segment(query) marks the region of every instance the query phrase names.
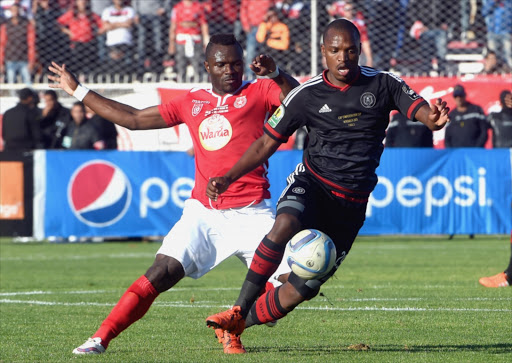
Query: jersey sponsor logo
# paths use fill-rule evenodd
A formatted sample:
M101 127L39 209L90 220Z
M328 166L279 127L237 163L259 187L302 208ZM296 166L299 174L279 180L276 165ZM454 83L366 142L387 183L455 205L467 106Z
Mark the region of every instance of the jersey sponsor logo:
M197 116L200 112L203 106L203 104L201 103L194 103L192 109L192 116Z
M268 123L274 129L284 116L285 112L284 106L282 105L279 106L279 107L274 113L269 120Z
M232 136L232 128L230 122L225 116L218 114L214 114L204 120L199 126L199 140L204 149L210 151L218 150L224 147L230 140Z
M128 179L121 169L115 165L109 162L101 160L93 160L80 165L73 174L68 185L68 202L74 215L81 221L89 226L98 227L104 227L109 226L115 223L124 216L131 201L132 193L131 185Z
M211 110L207 111L205 111L205 116L208 116L214 114L226 113L229 112L229 107L228 105L224 105L222 106L216 107Z
M247 100L246 96L239 96L241 97L237 97L234 103L234 107L238 109L244 107L246 105L247 101Z
M415 91L411 89L408 85L404 84L402 87L403 92L407 94L411 100L416 100L420 98L420 94L419 96Z
M332 111L327 104L324 104L320 109L320 110L317 112L322 113L332 112Z
M363 107L368 108L372 108L376 103L376 98L374 94L370 92L366 92L362 94L360 98L360 101Z
M296 194L305 194L305 189L301 187L296 187L292 189L292 192Z

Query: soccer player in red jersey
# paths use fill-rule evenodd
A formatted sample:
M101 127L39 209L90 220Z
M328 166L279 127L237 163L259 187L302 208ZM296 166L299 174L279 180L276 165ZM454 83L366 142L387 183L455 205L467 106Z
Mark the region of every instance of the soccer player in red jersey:
M204 194L209 178L227 171L229 166L235 163L249 146L263 134L263 124L290 91L299 83L277 67L273 59L265 55L256 56L250 67L257 76L265 76L270 79L257 79L251 82L243 81L244 64L242 47L231 34L220 34L212 36L206 50L204 65L211 78L212 89L196 88L166 104L139 110L106 98L82 86L66 68L53 62L49 68L54 74L48 77L53 81L52 88L60 88L83 102L100 116L119 125L133 130L167 128L184 122L189 128L195 151L195 185L190 199L186 201L182 217L166 236L151 267L130 286L96 332L85 343L74 350L74 354L94 354L103 353L112 339L145 314L157 296L172 287L185 276L199 278L230 256L235 255L249 266L258 243L273 223L274 217L272 209L266 205L264 200L270 198L266 166L262 165L232 185L226 193L214 202ZM245 353L239 337L222 331L216 331L217 337L223 340L226 353Z
M376 169L383 151L383 141L391 110L396 109L411 119L420 121L433 130L441 129L448 121L448 107L439 99L431 106L395 75L358 65L361 49L359 32L354 24L344 18L329 23L323 35L322 53L325 57L328 69L291 91L280 107L264 126L264 133L229 171L209 180L206 193L213 201L218 200L231 184L266 161L295 130L305 126L309 131L302 162L291 175L278 203L275 223L258 247L238 298L232 309L211 316L206 319L207 326L224 329L234 334L241 334L246 327L277 320L285 316L303 301L314 298L319 292L321 285L334 274L349 252L353 242L364 222L366 207L369 195L377 183ZM337 254L336 264L326 276L315 280L304 280L292 272L284 284L258 297L260 289L281 263L287 242L298 232L306 228L314 228L322 231L331 237L336 246Z

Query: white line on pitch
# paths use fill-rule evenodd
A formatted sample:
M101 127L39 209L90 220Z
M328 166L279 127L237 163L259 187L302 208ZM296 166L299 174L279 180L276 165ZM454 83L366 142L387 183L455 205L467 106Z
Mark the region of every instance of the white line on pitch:
M8 257L0 258L0 261L37 261L60 260L81 260L98 259L121 258L144 258L153 257L156 255L153 253L142 252L144 253L130 253L108 254L101 254L82 256L84 255L73 255L49 256L33 255L21 257Z
M61 295L84 294L107 293L118 293L122 292L122 289L111 289L109 290L86 290L64 291L44 291L40 290L19 292L4 292L0 293L0 296L19 296L42 295ZM350 302L379 301L427 301L431 300L430 298L414 297L381 298L377 297L361 298L348 298L339 297L340 301ZM186 291L192 293L199 291L238 291L240 288L200 288L189 287L185 288L172 288L165 293L179 292ZM465 298L447 298L446 301L512 301L512 297L508 298L504 297L496 297L492 298L480 297L469 297ZM342 286L330 286L333 288L342 288Z
M89 290L65 291L41 291L37 291L15 292L8 292L0 293L0 296L7 296L28 295L41 295L62 294L85 294L104 293L108 291L106 290Z
M374 311L397 312L409 311L410 312L423 312L427 311L432 312L512 312L512 309L500 309L478 308L428 308L406 307L348 307L344 308L324 306L325 307L298 307L297 310L330 311ZM112 306L116 304L110 303L82 302L73 303L29 300L18 300L0 299L0 303L25 304L51 306ZM189 303L189 304L177 302L155 302L154 306L165 307L188 308L229 308L231 305L206 304L198 303Z

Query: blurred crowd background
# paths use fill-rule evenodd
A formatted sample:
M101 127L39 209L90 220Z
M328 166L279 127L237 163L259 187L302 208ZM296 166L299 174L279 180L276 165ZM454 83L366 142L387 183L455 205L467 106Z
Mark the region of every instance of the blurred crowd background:
M44 76L51 60L67 64L74 72L95 83L108 82L158 81L162 79L183 82L206 82L207 78L202 66L204 48L211 34L222 32L234 33L243 45L248 59L252 59L256 52L264 51L274 55L281 67L293 74L305 76L318 73L323 68L320 52L311 53L321 41L321 30L334 18L345 17L356 23L362 35L362 64L407 75L415 74L436 75L479 73L508 73L512 66L512 0L259 0L0 0L0 72L1 82L29 84L46 81ZM247 78L253 77L248 70Z
M0 95L3 99L0 112L4 114L0 150L48 148L67 149L117 149L117 132L126 132L99 117L80 103L65 98L64 105L59 102L58 95L47 87L48 66L52 60L67 65L85 84L94 84L107 96L116 97L132 91L134 84L158 86L159 82L167 82L189 88L192 83L207 83L209 78L203 68L204 50L211 34L222 32L234 33L244 48L247 65L258 52L270 53L279 65L302 81L320 72L324 67L320 49L322 31L331 20L343 17L353 21L360 31L362 46L361 64L405 76L431 76L433 84L442 76L455 77L448 99L455 104L445 136L444 147L512 147L512 99L509 86L495 97L499 112L484 112L477 98L467 99L467 92L456 80L469 75L504 75L512 80L512 0L186 0L0 0ZM432 133L420 124L392 114L386 145L390 147L432 147ZM306 130L299 130L288 147L301 149L306 137ZM254 76L247 66L245 77L250 80Z

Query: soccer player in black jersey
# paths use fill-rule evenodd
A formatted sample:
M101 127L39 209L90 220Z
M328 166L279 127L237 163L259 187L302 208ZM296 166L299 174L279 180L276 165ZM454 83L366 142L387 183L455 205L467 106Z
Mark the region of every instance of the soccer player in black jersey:
M322 284L333 275L348 253L364 221L368 196L377 183L376 169L383 151L383 141L391 110L398 110L409 119L420 121L432 130L442 129L448 121L448 107L439 99L431 106L393 74L357 65L361 49L359 32L352 22L345 19L336 19L328 25L323 35L322 53L325 57L328 69L290 92L280 107L264 126L264 135L254 142L237 163L224 176L211 178L205 194L214 201L234 181L266 161L295 130L304 125L308 130L308 139L304 148L303 161L288 178L289 183L278 202L275 223L256 251L239 296L233 308L206 318L207 326L221 328L240 335L246 327L280 319L302 302L316 296ZM319 280L304 280L292 272L286 283L256 299L262 287L278 266L283 256L286 244L296 233L305 228L313 228L323 231L333 239L337 250L337 262L331 272Z

